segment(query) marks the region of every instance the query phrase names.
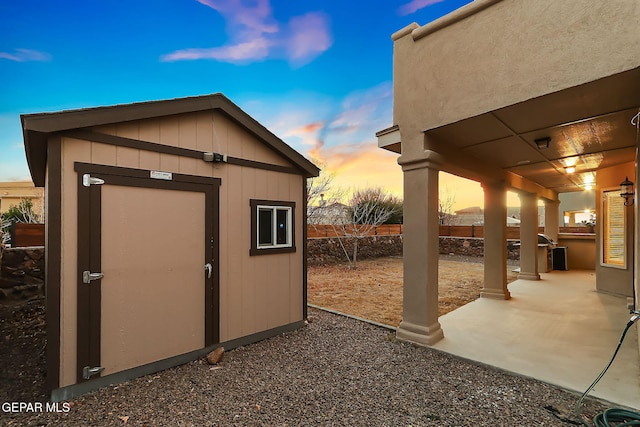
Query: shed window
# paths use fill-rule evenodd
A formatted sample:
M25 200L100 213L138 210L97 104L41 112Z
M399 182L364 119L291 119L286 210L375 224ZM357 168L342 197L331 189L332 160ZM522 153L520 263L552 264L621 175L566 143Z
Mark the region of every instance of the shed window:
M626 247L625 214L624 200L620 195L620 189L615 190L603 191L602 206L602 264L608 266L622 268L626 268Z
M295 203L291 202L256 200L251 200L252 220L252 238L250 255L259 255L272 253L295 252L294 223L294 213Z

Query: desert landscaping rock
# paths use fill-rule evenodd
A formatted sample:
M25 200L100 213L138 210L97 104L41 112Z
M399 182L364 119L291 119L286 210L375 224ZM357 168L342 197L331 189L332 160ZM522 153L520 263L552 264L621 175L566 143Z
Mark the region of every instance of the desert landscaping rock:
M2 262L0 266L0 289L4 289L0 295L0 299L4 302L15 302L20 303L29 299L44 295L44 248L39 247L37 248L4 248Z
M203 359L127 382L106 387L68 402L68 412L0 413L0 426L123 426L180 426L536 426L565 426L570 425L556 417L551 409L570 410L579 396L553 386L472 363L431 349L419 347L397 341L391 331L362 322L310 308L314 321L299 330L226 352L221 368L211 366ZM44 337L42 322L44 310L41 299L17 306L0 306L0 402L44 402ZM588 400L586 411L590 415L604 407L600 402Z
M220 347L210 352L207 356L207 362L211 365L215 365L219 363L222 359L224 355L225 349L224 351L224 347Z
M354 241L354 238L312 238L307 241L308 252L307 257L308 265L322 265L340 263L347 261L344 250L352 257ZM398 235L394 236L372 236L359 239L358 246L358 259L368 259L391 256L400 256L402 253L402 236Z

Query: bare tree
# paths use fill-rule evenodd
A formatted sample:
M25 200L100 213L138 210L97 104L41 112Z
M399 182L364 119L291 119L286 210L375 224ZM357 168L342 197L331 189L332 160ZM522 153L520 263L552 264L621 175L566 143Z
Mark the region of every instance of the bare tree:
M453 207L456 201L455 194L450 192L447 187L445 188L438 200L438 205L439 225L455 225L456 220L454 211Z
M341 234L353 240L353 251L351 257L342 243L340 243L351 268L355 268L357 260L358 252L359 240L370 235L377 226L383 224L397 212L398 199L379 188L368 189L354 191L352 196L349 201L346 211L346 215L342 221L335 220L333 226L340 229L341 233L336 230L336 234Z
M307 178L307 206L320 205L323 198L331 189L333 179L334 175L323 169L317 177Z
M307 224L314 225L325 224L332 220L335 215L335 210L339 209L340 201L343 195L343 192L333 187L334 174L327 172L326 169L322 169L318 177L307 178Z

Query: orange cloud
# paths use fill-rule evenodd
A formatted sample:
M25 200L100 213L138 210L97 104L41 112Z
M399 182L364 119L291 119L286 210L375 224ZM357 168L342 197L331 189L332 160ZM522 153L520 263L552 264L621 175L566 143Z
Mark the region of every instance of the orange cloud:
M379 149L375 143L368 143L341 145L325 147L323 142L318 139L318 144L309 150L308 155L323 164L324 172L333 176L332 186L337 190L348 193L351 189L369 187L380 187L398 196L402 197L402 173L397 161L397 154L392 153Z
M317 122L311 123L310 123L299 128L293 130L292 133L296 134L300 133L304 134L315 133L319 131L324 125L324 123L320 121Z
M401 168L397 163L398 155L379 148L375 143L362 143L358 144L327 147L318 146L309 151L309 155L316 154L320 156L324 164L325 172L334 176L333 185L336 189L345 192L356 188L379 187L399 197L403 198L403 176ZM453 206L454 210L475 206L483 207L484 203L483 190L479 183L443 172L439 176L439 189L441 197L451 197L455 200ZM508 206L517 206L517 201L514 205L513 196L508 196Z

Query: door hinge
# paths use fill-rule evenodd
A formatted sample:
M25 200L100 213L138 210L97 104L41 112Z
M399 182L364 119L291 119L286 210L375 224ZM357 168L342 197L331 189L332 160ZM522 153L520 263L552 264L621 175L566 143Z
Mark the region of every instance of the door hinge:
M105 275L101 273L92 273L89 271L83 271L82 274L83 283L89 284L91 281L96 280L102 279Z
M90 379L90 377L101 373L105 368L100 366L94 367L85 366L83 369L83 378L86 379Z
M88 187L92 185L100 185L104 184L104 180L99 178L93 177L89 174L84 174L82 180L83 186Z

